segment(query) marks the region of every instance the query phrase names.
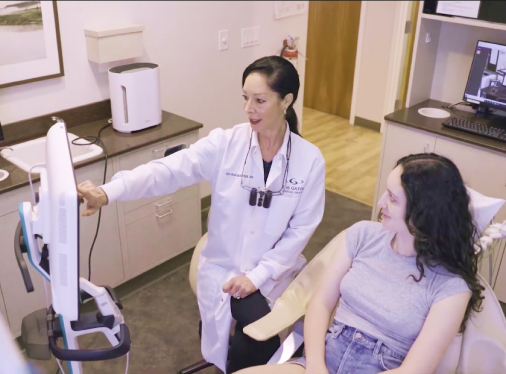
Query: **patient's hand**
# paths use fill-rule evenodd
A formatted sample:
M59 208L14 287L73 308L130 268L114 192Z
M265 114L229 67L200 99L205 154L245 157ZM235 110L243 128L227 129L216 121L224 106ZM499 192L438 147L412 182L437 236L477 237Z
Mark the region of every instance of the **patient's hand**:
M84 203L83 198L87 203L86 210L81 214L84 216L90 216L99 210L103 206L108 204L108 198L104 191L100 188L95 186L91 181L87 180L87 181L80 183L77 187L80 201Z
M244 298L257 290L256 288L249 278L245 276L237 276L227 281L223 286L223 292L230 294L233 298Z

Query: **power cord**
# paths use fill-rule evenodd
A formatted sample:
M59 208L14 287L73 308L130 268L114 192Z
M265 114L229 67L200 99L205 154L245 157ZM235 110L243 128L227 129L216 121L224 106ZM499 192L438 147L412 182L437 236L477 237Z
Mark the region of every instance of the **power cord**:
M108 153L106 148L104 144L100 138L101 132L112 124L112 120L109 120L107 125L103 126L99 131L97 136L85 136L76 138L72 142L73 145L82 146L88 146L92 144L99 145L103 149L105 156L105 164L102 184L105 184L106 180L108 159ZM96 232L90 249L88 261L88 268L89 272L88 277L88 281L91 281L91 260L92 254L99 230L101 218L101 209L100 207L98 216ZM88 143L75 143L80 140L84 140Z
M440 107L447 109L454 109L452 108L460 104L464 104L465 106L469 106L471 105L464 101L461 101L457 102L448 106L441 105L443 106Z

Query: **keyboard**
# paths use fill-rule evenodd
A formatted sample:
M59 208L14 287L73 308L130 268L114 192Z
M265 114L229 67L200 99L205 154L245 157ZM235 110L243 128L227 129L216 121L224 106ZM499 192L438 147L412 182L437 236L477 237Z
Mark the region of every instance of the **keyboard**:
M499 128L491 126L485 124L477 123L460 118L450 117L442 123L443 126L468 132L490 138L506 142L506 130Z

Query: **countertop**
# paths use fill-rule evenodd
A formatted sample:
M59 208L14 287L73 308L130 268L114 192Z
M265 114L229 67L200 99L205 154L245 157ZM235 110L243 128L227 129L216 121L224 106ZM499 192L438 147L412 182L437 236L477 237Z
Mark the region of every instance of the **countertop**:
M120 133L116 131L110 126L103 130L101 134L101 139L105 146L108 152L108 157L114 157L143 147L197 130L204 126L200 123L168 112L162 111L162 123L160 125L129 134ZM0 156L0 168L9 172L9 176L4 180L0 182L0 194L25 186L29 184L28 174ZM108 118L106 118L92 122L67 128L68 131L78 136L83 136L90 135L97 136L100 129L108 123ZM74 164L74 168L77 169L105 159L105 154L103 153L96 157ZM34 182L39 180L38 173L31 176ZM34 139L40 137L40 135L32 138Z
M442 106L447 106L451 104L435 100L427 100L409 108L402 109L385 116L385 120L391 122L425 131L431 133L460 141L484 148L503 153L506 153L506 142L492 139L458 130L443 127L442 122L446 119L436 118L432 118L426 117L418 113L419 109L427 107L443 109L449 112L452 117L467 119L474 122L483 123L487 123L487 120L482 117L476 117L475 113L468 112L463 110L442 108Z

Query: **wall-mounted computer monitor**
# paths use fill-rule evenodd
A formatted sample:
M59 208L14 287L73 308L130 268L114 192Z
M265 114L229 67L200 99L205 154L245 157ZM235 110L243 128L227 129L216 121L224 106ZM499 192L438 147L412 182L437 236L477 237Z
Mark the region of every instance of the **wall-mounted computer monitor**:
M506 111L506 45L499 44L483 41L478 41L464 95L464 101L482 106L491 107Z

